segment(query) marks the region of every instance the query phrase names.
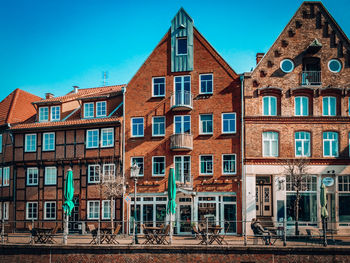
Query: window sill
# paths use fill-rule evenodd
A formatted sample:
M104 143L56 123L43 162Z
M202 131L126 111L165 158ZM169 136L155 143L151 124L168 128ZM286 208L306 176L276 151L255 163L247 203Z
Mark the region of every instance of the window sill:
M110 148L114 148L114 145L110 145L112 146L102 146L99 148L103 149Z
M236 173L224 173L226 174L222 173L222 176L228 177L229 176L234 176L238 174Z

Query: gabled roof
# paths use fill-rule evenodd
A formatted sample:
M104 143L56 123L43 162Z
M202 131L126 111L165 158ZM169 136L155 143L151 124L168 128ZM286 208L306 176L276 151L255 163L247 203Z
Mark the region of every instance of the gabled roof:
M181 13L185 14L185 15L192 23L194 22L190 15L185 11L183 7L181 7L172 20L173 21L177 17L179 13Z
M12 124L22 122L26 120L32 116L36 114L36 110L32 104L35 100L36 101L41 98L28 92L24 91L20 89L16 89L11 93L2 101L0 103L0 125L8 123Z

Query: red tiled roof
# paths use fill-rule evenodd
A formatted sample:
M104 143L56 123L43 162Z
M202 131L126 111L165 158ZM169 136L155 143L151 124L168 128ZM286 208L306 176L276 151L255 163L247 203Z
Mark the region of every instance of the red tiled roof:
M122 87L126 86L125 85L125 84L121 85L117 85L101 87L82 89L78 89L78 90L77 94L72 91L63 96L55 97L48 99L44 99L39 101L33 102L36 104L41 104L53 102L60 102L60 103L78 99L88 97L86 96L90 96L92 97L104 94L116 92L121 91Z
M32 102L36 101L41 98L28 92L24 91L20 89L16 89L11 93L2 101L0 103L0 125L8 123L12 124L22 122L26 120L32 116L36 114L36 110L32 104Z

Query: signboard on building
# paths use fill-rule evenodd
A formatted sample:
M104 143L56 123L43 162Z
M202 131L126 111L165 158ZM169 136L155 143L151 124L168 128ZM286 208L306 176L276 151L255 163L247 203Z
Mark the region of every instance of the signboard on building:
M334 178L330 177L326 177L322 179L323 184L327 187L331 187L330 186L334 185Z

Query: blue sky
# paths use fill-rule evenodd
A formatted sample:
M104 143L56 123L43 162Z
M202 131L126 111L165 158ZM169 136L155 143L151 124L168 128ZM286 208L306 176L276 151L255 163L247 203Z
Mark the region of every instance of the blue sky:
M182 5L194 20L195 26L223 57L237 73L248 71L255 65L255 52L266 52L303 1L298 0L242 1L211 1L207 0L193 1L172 0L156 1L150 0L144 1L90 0L0 0L0 56L1 100L17 87L42 97L47 92L52 92L56 96L62 95L70 91L74 85L84 88L100 86L102 82L103 71L108 71L108 85L127 83L142 64L169 28L171 20ZM323 3L348 36L350 35L350 20L347 12L349 5L348 0L325 0Z

